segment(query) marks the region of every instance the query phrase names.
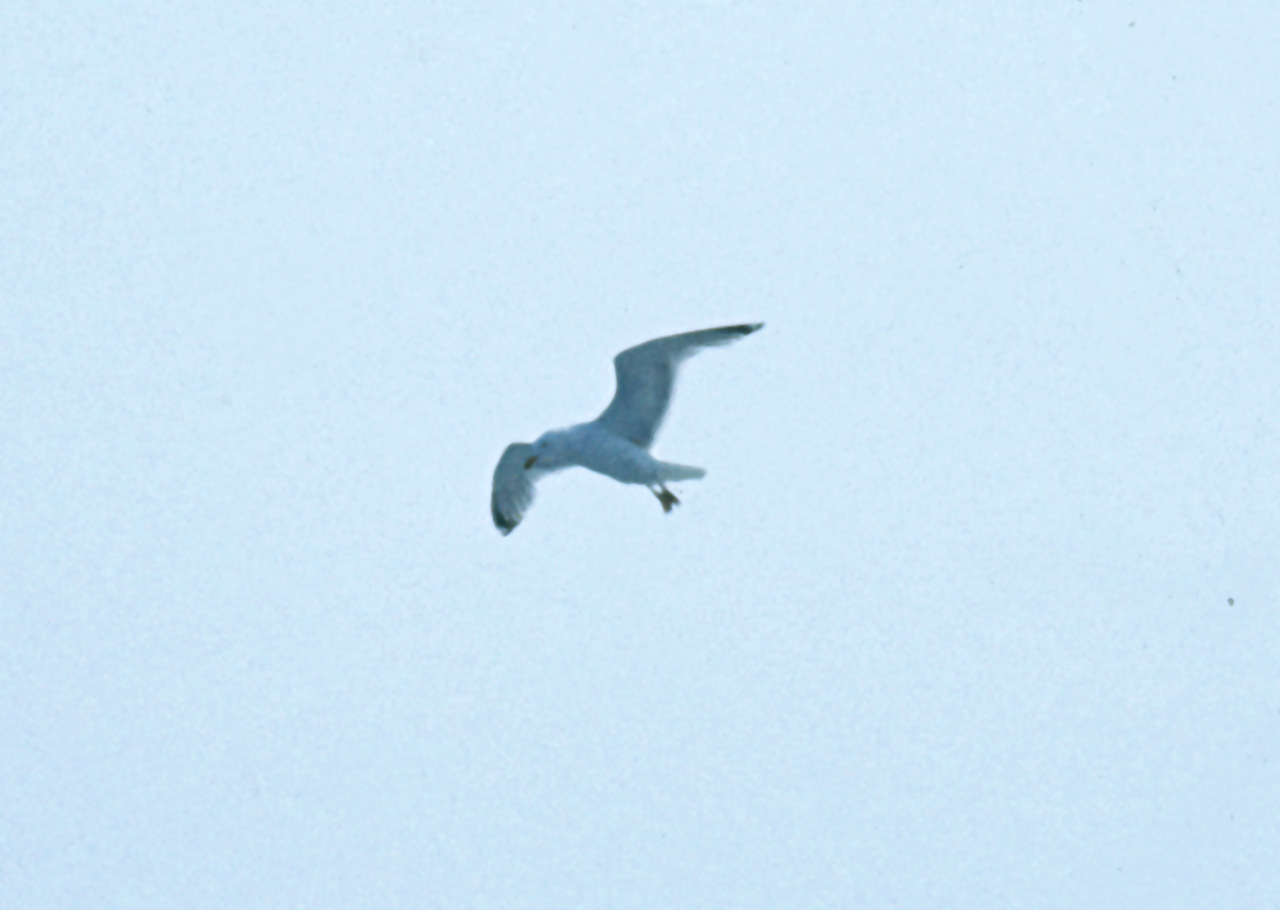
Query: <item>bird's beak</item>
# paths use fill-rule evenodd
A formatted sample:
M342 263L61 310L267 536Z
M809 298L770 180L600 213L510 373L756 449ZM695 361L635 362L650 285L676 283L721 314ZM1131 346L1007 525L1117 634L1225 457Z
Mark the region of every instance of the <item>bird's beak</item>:
M531 468L535 463L538 459L538 456L535 455L527 459L524 464L524 468L527 470Z

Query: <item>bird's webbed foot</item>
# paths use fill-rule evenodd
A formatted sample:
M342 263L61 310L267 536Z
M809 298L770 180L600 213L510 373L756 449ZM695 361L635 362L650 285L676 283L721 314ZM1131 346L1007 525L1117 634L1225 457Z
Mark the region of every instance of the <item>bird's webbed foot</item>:
M679 504L679 499L664 486L660 486L659 489L652 491L659 501L663 508L664 513L670 513L674 505Z

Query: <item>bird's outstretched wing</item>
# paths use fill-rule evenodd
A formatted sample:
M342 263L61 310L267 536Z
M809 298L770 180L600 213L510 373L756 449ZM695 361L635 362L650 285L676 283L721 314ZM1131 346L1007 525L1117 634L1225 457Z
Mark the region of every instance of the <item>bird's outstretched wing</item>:
M596 421L617 434L644 448L651 444L665 416L672 395L676 373L680 362L705 347L725 345L763 328L763 323L721 327L662 337L625 350L614 358L617 383L615 396Z
M515 529L534 500L534 483L546 473L535 465L527 470L524 466L531 454L532 446L526 443L513 443L506 448L494 471L491 501L491 511L494 524L505 536Z

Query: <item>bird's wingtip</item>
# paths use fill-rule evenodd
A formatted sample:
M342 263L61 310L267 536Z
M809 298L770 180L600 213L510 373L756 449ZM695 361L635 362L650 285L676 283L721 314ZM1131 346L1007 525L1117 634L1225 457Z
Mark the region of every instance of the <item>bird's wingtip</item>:
M512 521L502 514L496 506L491 508L491 513L494 525L501 533L504 537L510 534L515 528L519 524L518 520Z

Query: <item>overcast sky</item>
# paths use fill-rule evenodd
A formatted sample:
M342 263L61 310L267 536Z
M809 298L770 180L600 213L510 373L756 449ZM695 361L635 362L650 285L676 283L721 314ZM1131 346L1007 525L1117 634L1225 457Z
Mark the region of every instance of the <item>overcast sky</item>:
M1280 57L1280 8L1265 2L807 3L86 3L10 0L0 6L0 904L9 907L849 908L1270 908L1280 894ZM506 444L595 416L613 394L612 355L661 334L758 320L765 330L688 362L655 455L708 469L667 516L648 492L579 470L547 477L525 522L505 539L489 520L489 479Z

